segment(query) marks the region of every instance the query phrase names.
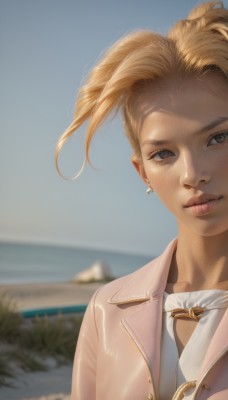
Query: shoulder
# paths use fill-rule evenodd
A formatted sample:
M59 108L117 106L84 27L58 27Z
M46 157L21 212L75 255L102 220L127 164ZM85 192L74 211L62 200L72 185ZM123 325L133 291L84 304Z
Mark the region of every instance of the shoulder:
M117 293L122 289L126 287L130 284L136 282L141 277L144 281L145 277L145 274L146 270L151 269L154 263L156 263L157 258L155 258L147 264L139 268L135 271L127 275L117 278L110 282L100 287L95 294L96 300L97 302L102 301L103 299L108 301Z
M122 277L118 278L113 281L106 284L98 289L94 296L94 304L97 303L121 304L135 301L142 301L149 298L159 290L167 276L174 249L176 248L176 240L172 240L162 254L132 273Z

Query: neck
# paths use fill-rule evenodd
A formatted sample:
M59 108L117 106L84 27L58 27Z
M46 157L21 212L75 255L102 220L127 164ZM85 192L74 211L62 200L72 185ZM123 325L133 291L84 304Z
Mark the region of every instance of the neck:
M189 291L211 289L223 289L228 290L228 232L218 235L209 237L201 236L181 230L179 231L177 249L172 261L168 281L172 286L174 291Z

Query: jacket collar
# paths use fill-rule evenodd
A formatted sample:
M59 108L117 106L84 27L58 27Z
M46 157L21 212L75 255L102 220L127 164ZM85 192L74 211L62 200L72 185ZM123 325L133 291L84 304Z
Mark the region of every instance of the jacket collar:
M211 341L202 366L200 373L200 378L204 378L203 377L222 356L227 352L228 352L228 338L227 334L228 318L228 310L226 310L221 321L220 322Z
M193 399L196 399L199 392L201 388L203 383L207 377L209 373L213 367L228 351L228 339L227 335L228 315L228 310L226 310L224 315L218 326L218 327L211 341L209 346L201 368L199 374L197 381L197 385L194 394Z
M155 259L150 262L132 274L131 279L128 276L127 283L120 288L108 301L109 303L114 304L122 304L134 302L140 302L144 301L149 300L155 297L161 297L164 293L172 257L177 245L177 241L175 238L167 247L162 255Z
M160 347L162 323L162 311L163 297L173 253L176 247L176 240L173 240L168 246L163 254L142 268L132 274L131 279L127 278L127 283L120 288L107 302L117 305L131 303L139 303L136 308L133 308L131 313L128 313L121 321L121 322L127 333L131 337L144 359L148 367L150 374L155 396L158 390L160 367Z
M168 246L162 255L146 265L132 274L131 278L128 276L124 285L107 301L112 304L124 304L136 302L141 303L133 312L122 319L122 324L137 346L145 360L150 371L155 392L157 392L159 382L160 362L160 346L162 323L162 302L172 257L177 245L177 241L175 238ZM212 339L198 377L198 383L193 398L195 399L206 376L214 365L228 350L227 328L228 320L228 309L224 315Z

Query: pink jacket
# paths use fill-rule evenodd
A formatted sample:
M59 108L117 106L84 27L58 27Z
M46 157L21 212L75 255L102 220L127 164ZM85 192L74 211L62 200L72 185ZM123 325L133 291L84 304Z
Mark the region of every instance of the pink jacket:
M158 390L160 363L160 347L162 323L162 311L163 295L165 288L170 264L176 242L172 241L162 255L134 273L114 281L100 288L93 297L87 309L83 322L77 346L73 371L71 400L158 400ZM228 310L220 323L212 340L200 371L191 400L228 400ZM180 395L178 399L185 398Z

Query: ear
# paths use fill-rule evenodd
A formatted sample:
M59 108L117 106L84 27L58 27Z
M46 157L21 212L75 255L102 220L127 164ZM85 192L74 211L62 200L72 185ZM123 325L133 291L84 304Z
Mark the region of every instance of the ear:
M149 182L146 175L143 163L141 159L135 158L134 155L131 159L131 161L134 167L141 178L148 186Z

